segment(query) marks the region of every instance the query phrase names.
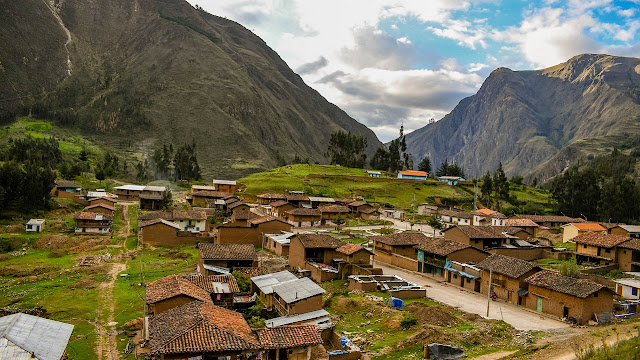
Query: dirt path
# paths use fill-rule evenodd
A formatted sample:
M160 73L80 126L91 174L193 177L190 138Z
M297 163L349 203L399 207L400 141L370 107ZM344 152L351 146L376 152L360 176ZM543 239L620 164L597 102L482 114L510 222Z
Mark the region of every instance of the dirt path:
M108 280L100 284L98 288L100 293L99 306L99 318L96 324L96 332L98 336L96 344L96 351L99 360L118 360L120 359L117 347L116 336L117 335L115 317L115 301L114 292L115 282L121 272L126 270L128 257L123 257L122 263L114 262L110 264L111 267L107 275ZM131 226L128 213L128 204L121 204L123 224L118 231L118 237L122 238L122 243L117 246L127 252L126 245L126 241L131 232ZM106 319L105 324L100 324L100 319Z
M508 356L516 352L517 351L501 351L497 352L473 358L473 360L498 360Z

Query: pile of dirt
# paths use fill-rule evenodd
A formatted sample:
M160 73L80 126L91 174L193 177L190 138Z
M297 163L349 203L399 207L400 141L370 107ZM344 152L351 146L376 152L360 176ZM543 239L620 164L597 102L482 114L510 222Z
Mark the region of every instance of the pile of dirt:
M437 305L429 305L419 302L415 302L405 306L405 310L408 311L418 318L419 323L440 326L451 326L458 323L460 320L447 309Z
M412 346L416 344L444 343L451 342L451 334L444 334L436 328L426 326L422 329L414 334L410 336L404 341L398 343L398 347Z
M0 233L9 233L16 234L20 233L24 230L24 226L19 224L15 224L17 225L11 225L1 226L0 229Z
M78 238L72 238L67 236L61 235L54 235L48 234L39 238L34 245L34 249L46 249L44 248L53 249L63 249L70 248L76 246L82 242L82 239Z
M141 330L143 327L143 319L141 318L137 318L129 321L122 325L122 329L126 331L132 331Z

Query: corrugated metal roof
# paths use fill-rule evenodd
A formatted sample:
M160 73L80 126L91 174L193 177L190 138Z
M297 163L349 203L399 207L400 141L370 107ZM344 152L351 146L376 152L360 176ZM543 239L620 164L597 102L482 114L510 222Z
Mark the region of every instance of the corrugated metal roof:
M326 291L310 279L305 277L280 284L272 287L274 292L287 303L291 303L309 298L323 293Z
M266 234L267 237L281 244L285 245L290 244L290 239L296 234L294 233L289 232L285 232L281 234Z
M44 223L45 221L45 219L30 219L27 223L27 225L40 225Z
M236 181L230 180L218 180L214 179L213 182L213 184L222 185L236 185L237 183Z
M308 196L309 200L313 202L334 202L336 201L332 198L324 197L314 197Z
M10 315L0 318L0 334L2 334L2 338L0 338L0 359L32 359L32 355L41 360L58 360L62 357L73 329L73 325L25 314L19 313Z
M290 281L297 280L296 276L290 272L285 270L279 272L257 276L251 278L252 282L265 294L269 294L273 293L273 287L286 282Z
M274 327L288 325L300 322L305 322L307 321L329 316L329 313L323 309L305 313L293 316L285 316L271 319L265 321L265 327Z
M619 225L619 227L629 232L630 233L640 233L640 225Z
M145 186L143 185L124 185L116 187L113 189L120 190L140 191L141 191L145 189Z
M619 284L624 285L635 288L640 288L640 280L636 279L624 278L625 279L621 279L615 280L613 281Z

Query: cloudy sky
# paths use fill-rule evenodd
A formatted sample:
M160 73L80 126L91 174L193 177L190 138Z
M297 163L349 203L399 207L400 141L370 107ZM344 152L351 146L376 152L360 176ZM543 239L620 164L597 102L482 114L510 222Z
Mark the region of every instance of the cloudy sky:
M359 121L373 129L383 142L396 137L401 123L410 131L422 127L432 118L438 120L448 113L462 98L474 94L493 69L503 66L516 70L544 68L563 62L575 55L588 52L640 57L640 0L623 1L605 0L542 0L534 1L512 0L273 0L187 0L192 4L201 6L210 13L237 21L265 40L308 84Z

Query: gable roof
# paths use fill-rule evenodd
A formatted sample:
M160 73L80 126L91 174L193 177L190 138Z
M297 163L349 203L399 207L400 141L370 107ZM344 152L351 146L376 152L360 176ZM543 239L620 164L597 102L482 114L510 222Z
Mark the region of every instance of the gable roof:
M193 275L187 275L182 277L211 294L226 293L238 293L240 290L237 281L233 275L215 275L211 276Z
M111 211L115 211L115 207L106 204L100 203L92 205L85 207L84 211L85 210L91 210L97 208L104 208Z
M212 183L218 185L237 185L237 182L234 180L221 180L213 179Z
M254 213L249 210L240 210L233 213L232 218L237 221L238 220L249 220L260 217L260 216Z
M479 209L475 211L476 214L485 215L490 215L498 213L497 211L485 208L483 209Z
M346 244L346 243L329 235L323 234L299 234L295 237L297 237L305 248L327 248L336 249Z
M309 201L309 197L307 195L303 194L288 194L290 195L286 195L285 197L287 201Z
M440 210L439 212L441 216L455 217L458 218L465 219L469 219L474 215L470 212L465 211L445 210Z
M493 254L477 264L476 267L487 271L491 270L496 273L504 275L513 278L518 278L527 273L535 269L539 269L539 267L527 261L497 254Z
M285 200L278 200L280 201L273 202L271 205L272 208L278 208L287 205L289 205L293 207L297 207L296 206L292 204Z
M634 238L631 239L619 245L622 248L629 249L633 250L640 251L640 239Z
M172 214L173 220L207 220L207 215L204 210L194 209L191 210L173 210Z
M567 216L545 215L537 215L521 214L517 214L512 217L512 219L529 219L535 222L544 222L567 223L573 223L584 222L584 219L578 218L572 218Z
M602 289L607 287L587 279L577 279L565 276L553 271L543 270L529 277L525 280L532 285L548 289L554 291L582 298L585 298L594 293Z
M298 279L289 281L273 286L273 292L277 294L282 300L289 304L315 296L323 294L326 291L309 278L304 277Z
M173 228L177 230L181 230L182 228L178 224L171 221L165 220L166 219L156 218L158 219L146 220L142 221L138 224L139 228L143 228L152 225L158 224L162 224Z
M5 359L30 359L35 358L41 360L61 360L74 327L73 325L68 324L43 318L22 313L18 313L0 317L0 358Z
M276 349L300 347L314 345L318 345L323 343L320 333L316 325L296 325L294 326L284 326L256 329L255 331L261 346L266 349Z
M113 220L113 215L111 214L107 214L92 212L80 211L82 212L75 213L73 218L75 219L73 220L93 220L98 221L109 220L107 221Z
M71 181L65 180L55 180L55 183L58 188L81 188L81 186Z
M173 220L173 216L172 212L160 211L151 211L151 212L139 214L138 216L138 220L147 220L158 219Z
M145 291L145 302L148 304L153 304L163 300L169 299L177 296L184 295L203 302L212 303L210 294L185 278L175 275L170 275L149 283L147 283Z
M251 281L265 294L269 294L273 293L273 287L282 283L295 280L298 278L289 271L285 270L284 271L251 277Z
M240 206L244 206L249 207L249 205L244 203L240 201L235 201L237 202L233 202L227 205L227 208L232 210Z
M510 218L505 220L505 226L522 227L538 227L537 223L530 219L522 219Z
M267 193L258 195L257 194L257 198L266 199L284 199L287 197L283 194L273 193Z
M452 229L456 228L463 232L467 236L471 239L498 239L509 238L503 233L506 232L505 227L491 226L460 225L457 225L444 230L444 232L449 231Z
M318 211L319 209L321 213L348 213L349 211L348 207L347 206L339 205L330 205L326 206L322 206L318 207Z
M622 224L617 226L627 231L627 232L635 234L640 233L640 225L630 225Z
M117 203L117 199L108 197L92 197L94 198L89 198L88 201L90 203L94 202L98 200L105 200L112 203Z
M589 222L585 222L583 223L570 223L567 225L571 225L575 227L581 231L605 231L607 230L603 226L598 223Z
M414 246L422 243L427 241L428 237L422 233L405 231L405 232L398 233L386 235L374 236L369 237L370 240L376 241L387 245L394 246Z
M257 260L257 255L254 246L251 244L223 244L201 243L198 245L201 258L207 260Z
M249 220L248 222L253 225L256 226L265 223L276 221L284 224L288 226L292 225L280 219L279 219L272 216L266 215L264 216L260 216Z
M202 352L214 352L248 350L256 350L260 348L257 338L253 333L243 316L239 313L210 304L198 302L191 302L184 305L170 309L154 316L149 321L149 341L152 354L172 354Z
M288 214L296 216L321 216L321 211L317 209L298 208L287 211Z
M193 193L192 192L192 196L210 198L216 198L220 199L225 198L229 196L229 193L225 192L206 190L201 190Z
M463 250L469 248L473 248L469 245L465 244L455 241L442 238L427 238L426 240L415 246L416 249L421 250L425 252L442 256L446 256L457 251Z
M336 249L337 252L347 255L351 255L359 251L363 250L368 252L371 253L371 251L359 245L351 243L346 243L346 244Z
M608 248L611 248L621 244L631 239L625 236L608 234L594 231L590 231L579 235L570 240L578 244L596 246Z
M410 176L428 177L428 173L423 171L407 170L405 171L400 171L399 173L403 175Z

